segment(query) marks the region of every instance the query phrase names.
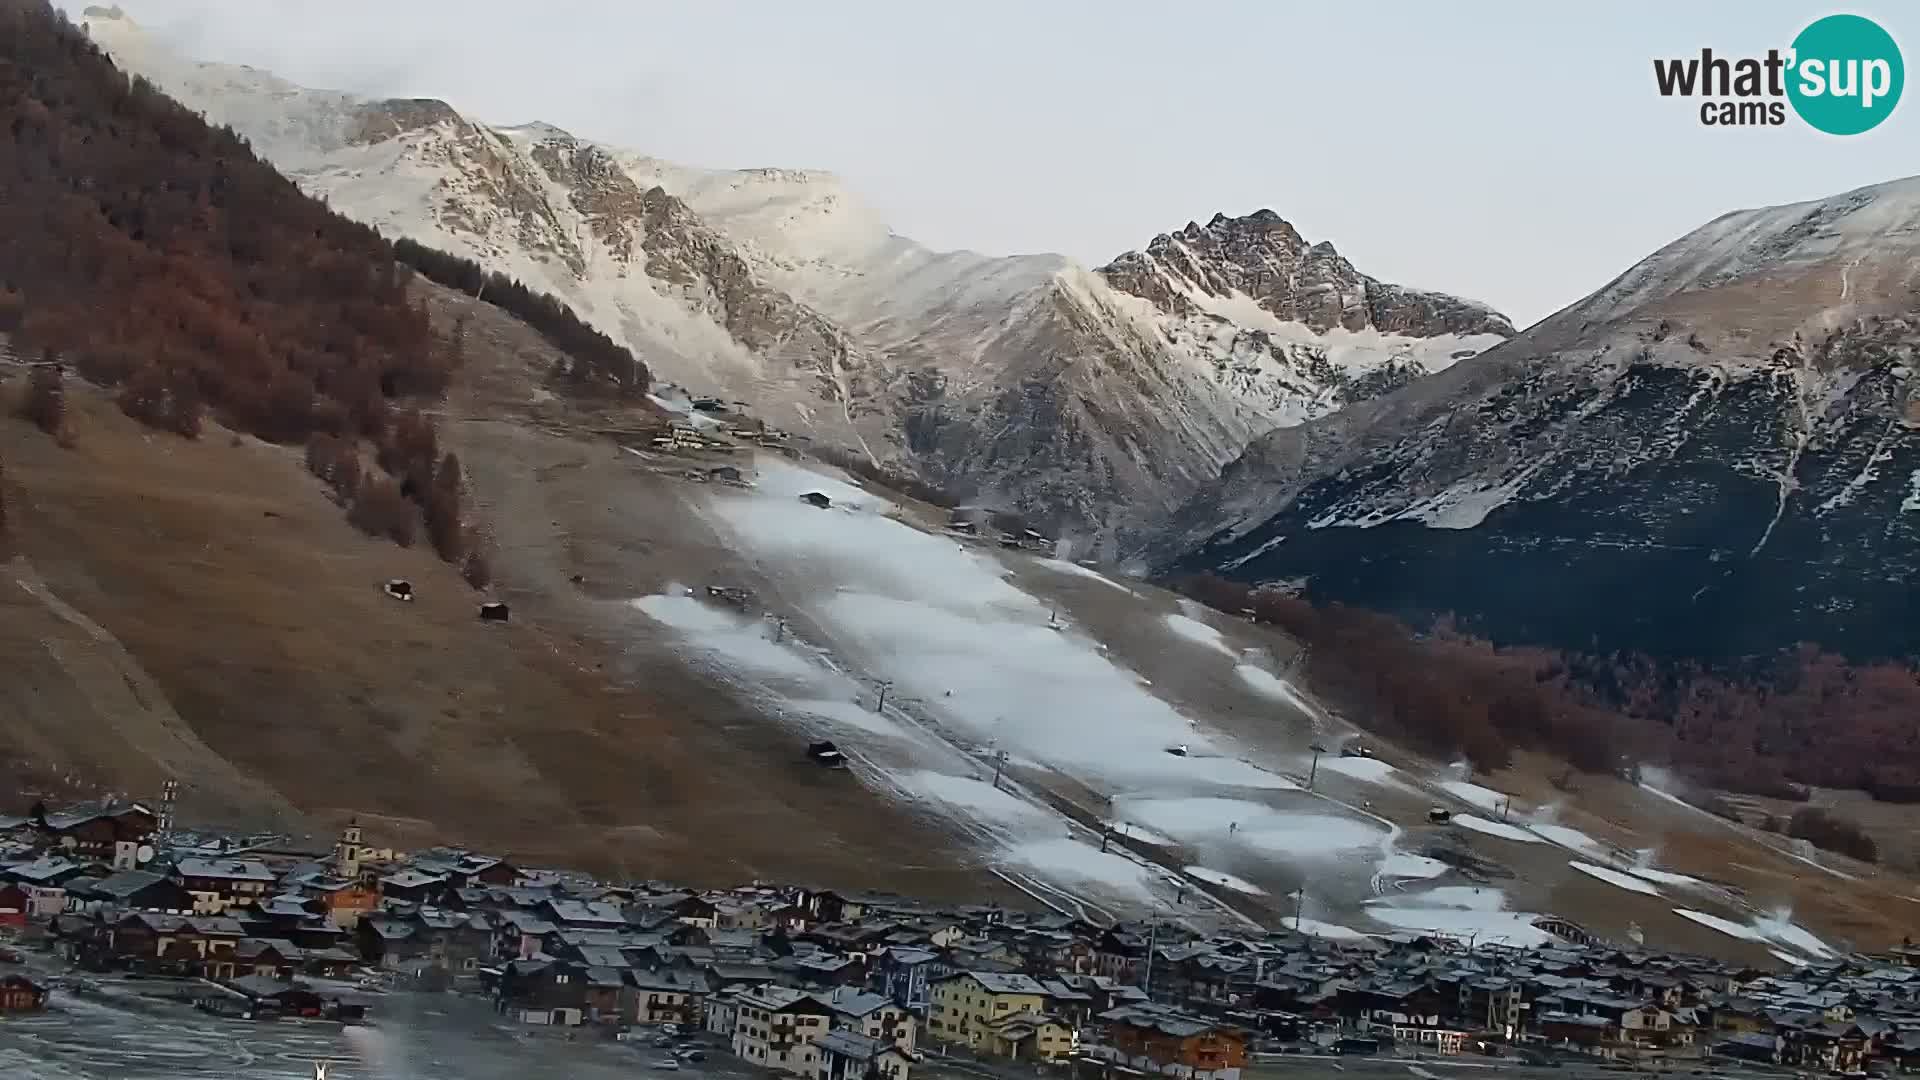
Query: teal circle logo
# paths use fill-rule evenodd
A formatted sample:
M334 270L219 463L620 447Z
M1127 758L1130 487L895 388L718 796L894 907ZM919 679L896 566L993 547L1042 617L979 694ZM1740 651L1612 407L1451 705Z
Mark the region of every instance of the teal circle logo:
M1904 85L1904 68L1897 44L1881 26L1869 19L1853 14L1834 14L1807 25L1793 41L1793 69L1787 86L1788 98L1798 115L1814 128L1832 135L1854 135L1870 130L1886 119L1898 102Z

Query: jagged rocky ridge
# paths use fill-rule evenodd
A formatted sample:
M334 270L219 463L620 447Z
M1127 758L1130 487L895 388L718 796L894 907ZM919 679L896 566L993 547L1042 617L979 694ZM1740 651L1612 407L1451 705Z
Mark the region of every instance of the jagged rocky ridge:
M1359 273L1327 244L1309 246L1271 211L1189 227L1094 273L1056 256L997 257L929 250L891 232L827 173L791 170L702 171L595 144L545 124L502 128L471 121L440 100L371 100L299 87L258 69L191 62L168 51L117 9L89 8L81 22L120 64L243 136L306 190L381 230L466 256L566 299L585 318L630 346L661 380L748 403L773 424L904 467L960 493L1010 505L1112 551L1133 542L1263 431L1326 414L1413 381L1512 334L1504 318L1470 301L1386 285Z
M1316 332L1374 330L1428 338L1444 334L1511 336L1514 331L1507 319L1485 306L1455 297L1387 284L1360 273L1327 240L1309 246L1292 225L1268 208L1240 219L1217 213L1204 228L1190 221L1180 233L1158 235L1144 251L1127 252L1100 271L1117 288L1148 300L1163 312L1186 317L1206 310L1203 302L1245 296L1278 320L1297 322Z
M1920 414L1915 377L1920 347L1920 179L1905 179L1813 202L1726 215L1651 256L1596 293L1505 344L1412 386L1324 420L1264 436L1179 513L1176 533L1155 555L1162 570L1216 570L1241 579L1304 584L1311 594L1421 618L1450 610L1495 639L1719 660L1762 653L1808 640L1861 658L1920 654L1915 575L1920 569Z

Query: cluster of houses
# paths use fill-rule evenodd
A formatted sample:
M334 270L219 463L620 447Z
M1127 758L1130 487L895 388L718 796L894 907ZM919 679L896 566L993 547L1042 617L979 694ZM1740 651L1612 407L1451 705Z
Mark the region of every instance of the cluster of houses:
M794 458L798 457L796 442L810 442L806 436L797 436L773 427L750 415L746 403L706 397L696 397L689 400L689 415L670 420L666 431L651 438L650 445L656 450L671 453L698 452L734 455L749 445Z
M1023 1064L1103 1061L1118 1067L1200 1080L1233 1080L1255 1054L1303 1050L1367 1053L1410 1047L1432 1054L1587 1055L1614 1058L1722 1058L1829 1071L1920 1070L1920 949L1841 959L1784 974L1704 959L1592 944L1521 950L1415 934L1335 941L1292 933L1199 936L1174 924L1100 926L1065 914L932 905L897 896L760 884L724 891L694 891L656 882L611 884L472 852L438 849L408 854L372 847L350 823L330 851L304 851L270 840L185 842L158 836L153 813L133 803L0 820L0 933L33 931L83 968L179 976L206 984L205 1006L247 1017L344 1009L313 986L375 972L486 996L500 1013L527 1024L710 1033L746 1062L802 1077L902 1080L931 1053ZM46 990L0 969L0 1011L44 1007Z
M698 452L729 454L738 453L740 445L714 431L688 420L672 420L665 433L651 437L650 444L654 449L671 453Z
M1001 527L1002 515L979 508L959 508L949 512L945 530L949 535L970 539L994 539L1002 548L1027 551L1043 555L1053 555L1057 544L1038 530L1019 525L1009 528Z
M1717 1058L1832 1072L1859 1073L1874 1062L1887 1071L1920 1072L1920 952L1904 947L1879 956L1841 959L1783 974L1712 960L1597 944L1521 950L1485 946L1462 951L1454 941L1404 936L1367 943L1371 961L1352 963L1332 988L1332 1000L1310 996L1289 1006L1266 984L1294 979L1286 972L1268 973L1256 994L1255 1005L1275 1005L1312 1017L1328 1006L1347 1032L1392 1038L1446 1054L1503 1043L1521 1047L1628 1059Z

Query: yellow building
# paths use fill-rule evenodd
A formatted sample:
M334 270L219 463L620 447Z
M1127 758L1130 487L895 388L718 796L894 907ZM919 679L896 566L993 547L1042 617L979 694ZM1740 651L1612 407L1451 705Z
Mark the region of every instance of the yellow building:
M992 1056L1015 1061L1055 1061L1069 1056L1077 1047L1077 1036L1072 1027L1058 1016L1031 1011L1022 1011L993 1021L984 1050Z
M1073 1037L1071 1029L1049 1013L1050 996L1040 983L1027 975L986 972L958 972L937 981L933 986L928 1029L934 1040L963 1045L979 1052L1015 1060L1051 1060L1071 1053Z

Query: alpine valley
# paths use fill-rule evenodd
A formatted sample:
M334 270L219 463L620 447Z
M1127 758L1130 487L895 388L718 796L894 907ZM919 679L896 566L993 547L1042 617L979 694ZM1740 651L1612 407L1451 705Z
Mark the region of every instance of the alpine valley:
M545 124L490 127L437 100L372 100L296 86L258 69L193 62L170 51L117 9L89 8L81 23L121 66L246 137L272 164L345 215L473 260L557 296L626 345L672 390L742 402L768 422L979 501L1017 508L1080 556L1147 566L1163 574L1210 570L1421 620L1449 611L1493 640L1713 660L1771 652L1804 639L1861 658L1920 654L1913 578L1920 556L1920 414L1912 376L1920 333L1920 178L1897 181L1801 204L1728 213L1661 249L1588 297L1521 333L1486 305L1377 281L1268 210L1188 224L1092 270L1061 256L936 252L892 232L831 174L791 169L703 170L587 141Z
M168 50L117 8L88 8L80 23L119 65L238 134L304 189L350 217L476 261L567 300L580 315L630 347L658 379L691 393L744 402L773 425L856 452L969 497L1011 506L1109 556L1145 540L1144 529L1208 482L1256 436L1364 401L1502 341L1514 332L1505 317L1478 303L1382 283L1360 272L1325 242L1311 245L1272 211L1190 224L1094 271L1052 254L1006 257L930 250L890 231L831 174L787 169L702 170L583 140L548 125L490 127L437 100L373 100L299 87L254 68L195 63Z
M1296 599L1168 578L1204 569L1420 618L1449 611L1501 641L1744 655L1805 637L1859 656L1910 652L1920 457L1911 377L1920 329L1920 179L1714 221L1525 333L1482 304L1380 282L1267 210L1189 223L1093 269L1056 256L935 252L895 234L825 173L690 169L537 125L489 127L436 100L367 100L177 56L114 8L81 17L111 65L41 0L0 0L0 330L0 784L91 798L178 790L182 819L304 839L357 821L404 850L451 844L608 877L730 887L751 880L1050 909L1067 920L1288 928L1330 941L1385 934L1454 935L1477 948L1601 942L1796 966L1898 941L1912 926L1912 812L1875 794L1920 792L1911 672L1825 664L1814 690L1762 717L1761 688L1725 683L1720 710L1613 710L1591 702L1551 649L1502 650ZM475 273L438 274L364 227L460 256L561 299L647 364L654 402L641 399L632 361L544 299ZM1756 803L1741 823L1688 804L1704 787L1817 772L1820 804ZM1861 821L1825 855L1767 819L1837 805ZM951 512L909 478L1024 514L1047 542L998 515ZM718 397L795 438L696 414L691 397ZM245 137L268 167L127 72ZM572 378L599 358L631 394ZM850 452L906 477L835 467Z

